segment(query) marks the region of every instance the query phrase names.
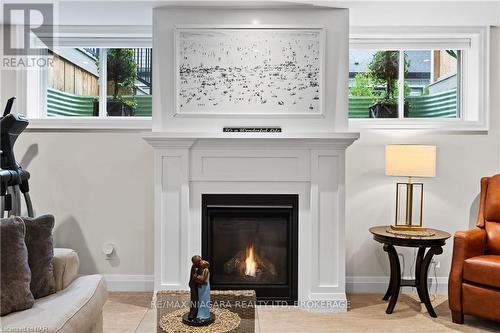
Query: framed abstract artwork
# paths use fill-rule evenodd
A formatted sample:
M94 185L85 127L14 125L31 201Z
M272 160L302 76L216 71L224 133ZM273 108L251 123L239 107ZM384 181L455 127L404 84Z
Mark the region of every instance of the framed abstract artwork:
M176 115L196 116L215 115L260 115L280 116L278 115L314 116L321 115L324 108L324 29L319 27L245 26L218 27L213 26L176 27L175 32L175 99Z

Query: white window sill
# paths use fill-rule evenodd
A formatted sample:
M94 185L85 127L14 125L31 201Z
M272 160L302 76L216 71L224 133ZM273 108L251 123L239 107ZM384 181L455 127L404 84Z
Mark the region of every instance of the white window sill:
M89 117L78 117L72 118L69 117L65 118L53 118L33 119L29 119L29 125L27 130L142 130L151 130L152 126L152 121L151 117L111 117L107 118Z
M432 132L446 132L460 134L460 133L469 134L488 134L488 127L487 123L478 121L468 121L460 119L349 119L349 131L376 130L420 130Z

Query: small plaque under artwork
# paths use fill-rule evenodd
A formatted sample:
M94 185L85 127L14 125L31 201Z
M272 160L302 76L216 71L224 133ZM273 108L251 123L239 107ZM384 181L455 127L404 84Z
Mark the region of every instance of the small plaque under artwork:
M222 132L229 133L233 133L231 132L238 133L280 133L282 132L281 127L224 127Z

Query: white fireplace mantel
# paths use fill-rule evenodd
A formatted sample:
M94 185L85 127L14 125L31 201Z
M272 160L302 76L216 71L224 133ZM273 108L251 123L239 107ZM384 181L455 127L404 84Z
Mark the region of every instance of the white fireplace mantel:
M154 282L156 290L173 289L178 290L188 289L190 259L192 255L201 253L201 195L205 193L223 193L254 194L263 193L299 195L298 301L342 301L346 299L345 286L345 149L359 137L359 133L300 133L294 134L272 133L225 133L217 134L162 132L144 133L144 139L154 148L155 266Z

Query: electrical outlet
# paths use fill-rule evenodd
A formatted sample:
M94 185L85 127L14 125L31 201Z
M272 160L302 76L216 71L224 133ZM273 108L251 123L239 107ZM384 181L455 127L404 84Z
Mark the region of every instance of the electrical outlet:
M440 261L438 260L432 259L431 262L434 266L436 268L440 268Z

